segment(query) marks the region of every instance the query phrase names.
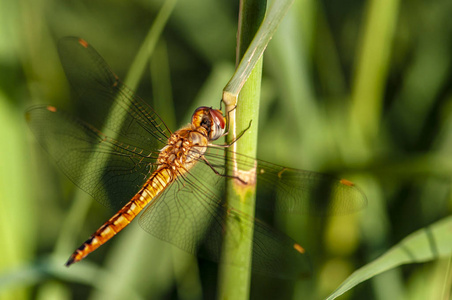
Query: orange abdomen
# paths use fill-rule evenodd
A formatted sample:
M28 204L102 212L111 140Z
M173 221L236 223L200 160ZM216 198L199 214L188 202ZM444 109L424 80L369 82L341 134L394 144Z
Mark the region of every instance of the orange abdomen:
M130 201L105 223L86 241L74 252L66 263L66 267L72 264L81 260L89 254L105 243L130 223L148 204L166 188L173 179L173 175L169 169L163 168L154 172L146 183L142 188Z

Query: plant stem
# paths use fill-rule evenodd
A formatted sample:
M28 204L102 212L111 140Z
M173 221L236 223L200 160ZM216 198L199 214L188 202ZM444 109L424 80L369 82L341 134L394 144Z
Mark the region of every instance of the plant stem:
M231 236L227 230L224 237L222 264L220 269L219 282L219 299L248 299L251 276L253 229L242 225L240 218L230 217L227 222L237 222L232 226L241 228L241 237ZM248 127L251 119L252 125L241 138L240 142L234 143L231 147L233 152L228 155L232 155L237 152L253 157L256 155L257 139L258 117L262 68L262 56L254 68L239 95L236 110L232 103L227 103L226 110L229 116L229 128L230 134L226 137L229 143ZM264 17L266 8L266 0L243 0L240 2L239 23L237 42L237 62L239 62L252 40ZM227 202L229 206L241 211L250 217L254 217L255 189L255 184L249 184L245 186L236 180L227 180ZM229 170L228 172L237 176L238 170ZM252 173L256 170L240 170L240 172L248 172ZM230 223L226 228L231 226Z

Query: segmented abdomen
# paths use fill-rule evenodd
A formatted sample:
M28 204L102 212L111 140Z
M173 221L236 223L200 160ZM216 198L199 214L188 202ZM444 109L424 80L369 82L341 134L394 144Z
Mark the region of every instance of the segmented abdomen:
M86 241L74 252L66 263L67 266L79 261L95 250L115 235L130 223L140 212L144 208L157 196L166 188L173 179L173 175L171 171L165 167L154 172L142 188L130 201L105 223Z

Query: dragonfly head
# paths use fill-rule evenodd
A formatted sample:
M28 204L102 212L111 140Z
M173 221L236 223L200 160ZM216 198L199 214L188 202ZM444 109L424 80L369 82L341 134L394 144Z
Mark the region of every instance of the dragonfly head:
M207 131L208 136L209 140L215 140L222 136L225 130L226 120L221 111L214 109L210 107L204 107L204 106L196 109L192 116L192 124L197 127L204 127Z

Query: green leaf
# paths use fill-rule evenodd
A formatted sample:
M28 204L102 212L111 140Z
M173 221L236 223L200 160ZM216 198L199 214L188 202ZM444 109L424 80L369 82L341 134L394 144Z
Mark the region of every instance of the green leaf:
M360 283L377 275L383 272L394 268L404 264L425 262L452 254L452 216L449 216L427 227L421 229L410 235L388 251L383 255L372 262L359 269L349 276L327 299L334 299L351 289Z

